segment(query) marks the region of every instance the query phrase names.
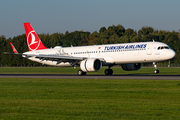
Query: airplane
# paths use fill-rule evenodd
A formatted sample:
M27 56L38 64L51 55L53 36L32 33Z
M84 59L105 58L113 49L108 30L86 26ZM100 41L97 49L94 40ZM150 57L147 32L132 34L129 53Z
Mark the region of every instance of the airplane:
M138 70L142 67L142 63L146 63L153 62L155 69L154 73L159 73L159 70L157 68L157 63L161 61L165 61L174 58L176 54L175 51L170 48L167 44L160 42L155 42L154 40L150 42L123 43L116 44L96 45L83 46L79 46L73 47L75 46L67 47L57 46L53 48L49 48L45 47L40 39L29 22L26 23L24 23L24 25L29 51L22 53L18 53L14 46L10 43L14 53L7 53L6 51L6 54L11 54L22 55L22 57L26 58L33 61L52 66L60 66L69 67L67 66L73 67L80 66L80 70L77 71L78 75L86 75L87 72L91 72L98 71L103 67L101 66L109 66L107 67L109 68L104 71L105 75L112 75L114 71L110 68L116 65L121 65L122 69L127 71Z

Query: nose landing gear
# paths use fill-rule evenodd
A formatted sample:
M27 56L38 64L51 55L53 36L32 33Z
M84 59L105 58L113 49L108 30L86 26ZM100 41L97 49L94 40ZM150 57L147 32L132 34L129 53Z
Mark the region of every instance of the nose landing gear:
M154 68L155 68L154 73L159 73L159 69L158 71L157 66L158 63L157 62L153 62Z

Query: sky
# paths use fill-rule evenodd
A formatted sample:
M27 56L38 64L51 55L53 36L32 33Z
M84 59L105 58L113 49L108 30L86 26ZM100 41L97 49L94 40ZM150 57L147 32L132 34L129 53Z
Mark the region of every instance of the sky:
M12 38L15 36L21 35L25 33L23 23L26 22L30 22L33 27L38 34L47 33L51 34L56 33L64 33L67 31L71 32L78 31L86 31L91 32L97 31L97 33L102 26L107 28L112 25L116 25L120 24L126 29L130 28L138 31L144 26L149 26L157 30L176 31L177 33L180 28L180 0L0 0L0 36L4 34L7 39L10 37Z

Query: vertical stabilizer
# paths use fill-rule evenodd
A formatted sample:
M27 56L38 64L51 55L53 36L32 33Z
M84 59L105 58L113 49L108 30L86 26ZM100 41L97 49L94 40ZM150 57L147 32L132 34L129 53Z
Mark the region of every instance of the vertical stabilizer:
M43 49L47 49L43 44L36 33L32 27L30 23L24 23L24 26L26 34L27 42L29 50L30 51L34 51Z

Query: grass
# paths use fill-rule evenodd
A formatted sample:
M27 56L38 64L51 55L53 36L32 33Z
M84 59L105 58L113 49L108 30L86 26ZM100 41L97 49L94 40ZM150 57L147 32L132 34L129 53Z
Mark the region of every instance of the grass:
M29 120L34 119L43 119L80 120L107 120L111 119L115 120L124 119L122 120L135 119L139 120L150 119L157 120L161 119L166 120L166 119L171 120L180 120L180 81L176 80L104 80L96 79L98 80L82 79L39 79L17 78L0 78L0 120L19 119L25 119Z
M0 67L0 73L42 73L59 74L77 74L77 71L80 69L78 68L74 69L73 67ZM154 74L154 69L153 67L143 68L143 66L140 70L132 71L125 71L121 69L123 68L119 67L112 67L112 68L114 72L114 74ZM159 74L180 74L180 68L157 68L161 71L160 72ZM103 67L100 71L96 72L90 72L86 74L104 74L104 70L108 68L107 67Z

